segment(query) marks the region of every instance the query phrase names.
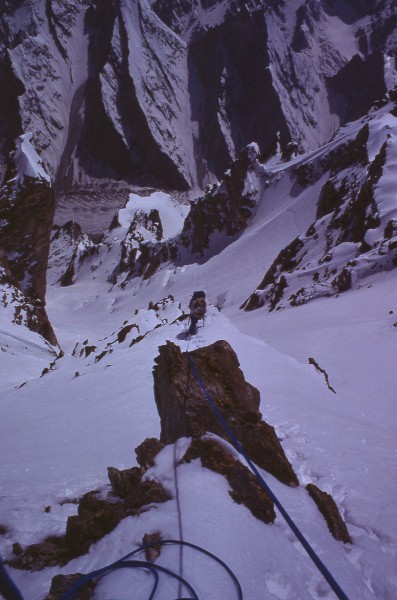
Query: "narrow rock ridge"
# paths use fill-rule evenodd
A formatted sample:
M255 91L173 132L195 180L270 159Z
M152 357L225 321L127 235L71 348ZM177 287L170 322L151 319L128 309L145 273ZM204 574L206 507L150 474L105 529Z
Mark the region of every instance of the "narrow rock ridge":
M190 354L205 385L216 405L249 456L256 464L269 472L287 485L295 486L300 485L291 465L287 459L273 427L261 420L262 416L259 410L260 397L258 390L246 381L240 368L236 354L226 341L218 341L211 345L191 352ZM170 341L164 346L160 347L153 373L155 397L161 421L161 441L166 444L173 443L180 437L187 436L199 438L208 431L228 440L227 435L219 423L192 372L188 354L182 352L180 348Z
M322 368L320 366L316 360L312 357L309 357L308 362L315 367L316 371L320 373L324 376L325 382L329 390L335 394L337 394L336 393L334 389L331 385L330 386L328 373Z
M124 470L108 467L110 490L94 490L83 495L78 502L78 514L68 518L65 535L57 537L52 536L40 543L33 544L24 549L16 542L13 547L16 558L8 563L15 568L37 571L47 567L67 564L71 559L87 553L93 544L115 529L122 519L151 509L151 504L166 502L172 497L157 480L144 475L155 465L157 456L163 449L165 444L171 444L181 437L192 436L191 443L175 468L199 458L203 466L225 477L230 487L229 494L232 500L247 507L255 518L265 523L273 523L276 517L273 503L249 469L241 463L223 440L205 435L209 432L225 437L189 367L188 355L172 343L168 342L160 349L154 368L154 390L161 421L161 440L148 438L136 448L137 466ZM298 486L298 480L282 449L273 428L261 420L258 389L246 382L235 353L226 341L218 341L210 346L194 350L191 355L209 393L252 460L287 485ZM345 542L351 540L332 497L310 484L308 490L326 519L332 535ZM80 575L55 576L46 600L56 600ZM159 548L155 546L147 556L148 560L155 561L159 555ZM161 532L147 533L144 539L161 540ZM84 598L91 599L92 587Z

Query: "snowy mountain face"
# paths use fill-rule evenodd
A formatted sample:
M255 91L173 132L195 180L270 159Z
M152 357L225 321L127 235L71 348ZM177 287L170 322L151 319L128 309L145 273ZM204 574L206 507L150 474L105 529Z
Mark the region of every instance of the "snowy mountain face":
M2 48L1 77L2 97L1 174L2 178L16 135L32 131L34 144L58 190L69 189L77 184L114 179L178 189L209 183L220 176L245 145L256 140L265 156L273 151L278 141L286 154L289 142L301 151L314 148L328 140L341 125L364 114L386 92L385 70L393 77L396 19L393 0L362 3L312 0L281 2L174 2L138 0L131 2L65 2L61 0L27 0L16 3L5 3L1 15Z
M158 546L159 540L174 539L196 544L222 559L237 577L245 600L333 599L335 595L285 521L273 497L262 488L210 409L209 394L259 474L287 511L349 599L392 599L397 595L395 495L396 445L395 370L397 233L397 17L394 0L83 0L5 0L0 8L0 440L2 460L0 502L0 554L27 600L58 600L79 576L107 565L149 541L146 558L186 579L203 600L238 598L237 587L219 564L190 547ZM86 599L150 597L153 572L122 570L87 585ZM195 335L188 335L189 301L194 290L205 290L208 310ZM188 587L161 572L155 599L195 597Z

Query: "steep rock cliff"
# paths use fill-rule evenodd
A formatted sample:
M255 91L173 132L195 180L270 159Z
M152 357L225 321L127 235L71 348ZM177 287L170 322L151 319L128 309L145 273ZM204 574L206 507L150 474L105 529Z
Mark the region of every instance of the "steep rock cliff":
M52 343L56 344L56 338L47 317L45 309L46 276L52 223L55 205L54 193L48 178L37 161L38 157L31 145L28 136L21 136L13 157L13 163L9 170L9 180L0 190L0 232L1 236L0 257L2 269L2 284L8 288L8 293L4 287L3 303L15 303L15 315L14 322L27 324L29 328L39 333Z
M352 118L360 118L376 100L380 100L395 78L396 19L393 0L378 0L372 3L342 3L329 0L288 0L284 2L198 1L193 3L139 0L115 2L92 0L76 3L63 0L24 0L5 5L0 16L0 81L3 93L0 99L0 177L4 178L9 153L16 136L31 130L34 143L59 191L79 184L117 179L141 185L184 189L218 180L227 166L249 142L256 141L267 157L279 146L287 156L291 140L299 151L314 149L330 139L335 130Z
M278 440L273 427L262 421L259 406L260 399L258 390L246 381L240 368L236 354L226 341L218 341L210 346L193 351L191 355L198 372L205 382L206 388L214 400L218 409L233 431L252 460L286 484L293 486L298 485L298 480ZM161 421L161 442L166 443L174 443L179 437L188 436L199 437L209 431L227 439L226 434L217 420L194 375L187 353L182 353L178 346L169 342L164 346L160 347L153 373L155 397Z

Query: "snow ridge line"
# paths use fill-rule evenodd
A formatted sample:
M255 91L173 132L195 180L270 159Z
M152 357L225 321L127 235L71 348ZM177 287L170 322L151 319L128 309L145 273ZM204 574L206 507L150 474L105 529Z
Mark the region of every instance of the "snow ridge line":
M288 525L295 535L315 565L336 595L339 600L350 600L338 583L299 529L259 472L257 468L245 452L240 443L219 411L211 396L205 387L199 375L192 356L188 353L188 357L192 372L209 403L219 422L228 436L236 450L242 455L261 486L269 496L278 509Z

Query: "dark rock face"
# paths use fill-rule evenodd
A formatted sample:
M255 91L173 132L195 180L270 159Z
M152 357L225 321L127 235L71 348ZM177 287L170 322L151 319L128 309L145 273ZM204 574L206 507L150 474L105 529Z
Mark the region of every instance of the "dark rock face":
M13 70L11 60L8 52L6 51L2 60L0 60L0 88L2 91L0 95L0 185L2 185L5 176L10 154L14 146L14 141L18 135L23 134L21 119L19 112L19 108L18 97L26 91L22 83L16 76ZM1 8L0 10L0 19L1 17Z
M339 115L341 119L341 121L345 123L359 118L368 111L375 101L383 97L387 91L382 73L384 57L380 52L376 52L364 60L357 54L333 77L328 80L328 85L331 111Z
M226 341L218 341L210 346L193 351L191 355L205 386L222 415L252 460L286 484L294 486L298 485L297 477L288 461L272 427L261 421L261 414L258 409L260 400L258 390L246 382L235 353ZM196 438L209 431L227 439L227 435L219 423L191 370L188 355L170 341L164 346L160 346L153 373L154 381L155 397L161 421L161 442L172 443L182 436L192 436Z
M284 1L232 0L228 3L217 0L156 0L152 2L51 2L47 0L13 0L0 10L0 86L3 91L0 101L0 183L3 179L14 139L24 131L31 131L40 154L59 191L81 184L110 179L179 190L207 183L219 178L228 164L247 143L257 139L265 155L271 153L278 139L284 156L291 138L302 151L322 144L332 136L332 126L322 125L317 118L320 108L339 125L362 115L373 101L381 99L384 92L382 56L394 52L396 23L394 0L301 2L290 19L286 18ZM357 38L361 55L353 56L338 45L329 26L329 15L351 25L351 36ZM368 16L365 28L359 21Z
M269 497L259 484L251 471L231 456L220 444L213 440L199 439L195 439L183 458L182 462L189 462L199 457L203 466L225 476L232 489L229 493L236 503L245 505L256 518L266 523L274 522L276 515L273 504Z
M8 264L12 273L19 283L23 292L27 295L36 297L43 302L45 297L46 281L46 272L50 240L50 236L55 206L53 189L46 184L31 178L25 178L24 184L14 191L13 184L9 183L0 190L0 208L1 246L7 257ZM20 240L24 240L23 246Z
M20 323L25 322L30 329L39 333L52 344L57 344L56 338L46 313L45 308L46 277L50 240L50 235L55 205L54 194L52 188L44 182L26 176L22 185L11 181L0 189L0 233L1 237L0 256L0 267L3 267L1 277L3 285L7 285L20 290L16 293L19 297L16 308L15 322ZM14 294L14 303L17 298Z
M265 15L260 11L250 13L247 9L227 17L221 25L209 29L194 36L189 48L188 59L190 97L193 121L198 123L198 130L194 145L198 182L202 186L209 182L208 173L219 178L243 147L254 140L258 142L265 156L269 155L275 145L278 133L283 148L291 141L291 135L283 112L281 103L273 85L271 72L268 68L270 63Z
M309 484L305 487L316 504L327 523L328 529L335 539L343 542L344 543L352 543L346 525L341 516L338 508L334 500L331 495L321 490L313 484Z

